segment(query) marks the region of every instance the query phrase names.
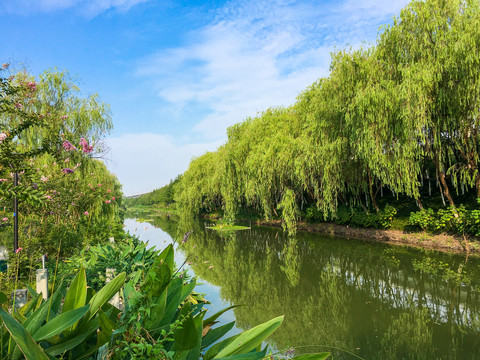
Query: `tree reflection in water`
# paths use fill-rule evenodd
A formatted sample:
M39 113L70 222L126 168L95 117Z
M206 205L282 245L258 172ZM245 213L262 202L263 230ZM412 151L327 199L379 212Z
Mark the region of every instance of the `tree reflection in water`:
M154 224L180 242L185 232L193 230L188 242L182 246L186 252L194 251L200 261L192 265L192 270L210 283L220 287L220 297L234 304L245 304L234 310L238 327L248 328L279 315L285 314L285 322L271 337L277 348L297 347L297 353L311 351L334 350L336 359L349 359L353 356L329 347L346 349L366 359L480 359L479 260L429 251L331 237L315 234L297 234L297 238L289 238L280 230L254 227L251 231L221 232L206 230L201 222L186 218L173 220L163 217L155 217ZM213 268L206 271L213 264Z

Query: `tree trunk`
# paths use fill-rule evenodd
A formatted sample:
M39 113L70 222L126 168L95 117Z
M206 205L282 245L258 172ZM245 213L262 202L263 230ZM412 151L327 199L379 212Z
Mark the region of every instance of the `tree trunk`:
M367 169L368 174L369 188L370 195L372 202L373 205L377 213L381 212L375 200L376 194L374 196L373 189L373 184L371 173L369 169ZM377 192L378 194L378 190L377 188Z
M439 157L438 153L434 153L433 160L436 167L437 177L440 181L441 187L441 194L443 188L443 193L447 198L450 206L454 207L455 209L455 205L452 197L451 196L448 185L445 178L445 172L443 171L443 167L441 166Z
M477 198L480 198L480 174L478 173L477 172L476 177L475 184L477 192Z
M449 202L449 205L455 208L455 205L453 199L450 194L448 185L445 178L445 174L443 171L439 171L439 176L440 182L442 186L443 190L443 192L447 198Z
M417 205L421 211L422 210L424 209L424 208L422 203L420 199L421 198L417 198L416 201Z

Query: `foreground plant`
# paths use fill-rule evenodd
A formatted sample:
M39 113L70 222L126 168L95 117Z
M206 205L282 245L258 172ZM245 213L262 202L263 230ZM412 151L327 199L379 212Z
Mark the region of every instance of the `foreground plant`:
M80 359L85 359L97 352L99 348L108 342L115 326L119 310L107 302L122 288L126 276L125 272L119 275L96 293L91 288L87 288L85 269L81 269L67 291L62 283L48 300L42 299L42 294L37 294L31 289L32 298L28 303L18 310L14 310L11 316L2 306L0 310L0 317L2 321L0 325L0 359L20 359L37 360L57 358ZM0 292L0 301L5 306L8 297Z
M174 248L170 244L157 258L137 287L133 283L133 279L125 285L124 292L125 310L121 317L118 329L113 332L108 355L110 359L164 359L195 360L202 358L206 360L215 359L245 359L254 360L269 357L266 347L262 348L262 343L283 323L283 316L277 317L246 331L219 341L234 327L234 321L214 328L220 315L236 306L228 307L207 318L206 301L194 291L196 283L195 279L187 280L174 267ZM309 354L309 359L325 359L330 356L327 352L322 354ZM308 359L304 356L298 356L294 359Z
M277 317L243 332L221 340L234 327L234 321L214 328L220 315L236 306L231 306L207 317L207 310L203 307L209 302L195 292L196 280L188 278L185 273L175 267L173 246L171 244L159 254L153 250L147 253L157 255L153 262L149 261L150 256L145 257L146 249L138 246L124 247L120 253L134 252L146 262L129 275L129 281L124 285L127 275L123 272L97 292L87 286L86 270L82 267L67 290L62 283L47 301L30 289L31 299L26 305L10 314L6 309L0 307L0 359L17 360L23 357L29 360L62 358L60 359L169 359L182 360L241 359L256 360L273 357L262 344L283 322L283 316ZM123 313L107 302L123 287ZM299 355L296 360L328 359L330 353ZM98 254L101 258L104 252L111 254L115 250L98 247ZM7 304L7 296L0 292L0 304Z

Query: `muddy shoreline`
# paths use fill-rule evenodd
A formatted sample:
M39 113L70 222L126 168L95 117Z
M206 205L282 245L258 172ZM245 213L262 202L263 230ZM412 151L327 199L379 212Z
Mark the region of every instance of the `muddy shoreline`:
M435 235L424 232L405 232L398 230L383 230L367 228L357 228L348 226L329 223L324 223L314 224L301 222L297 224L297 231L312 232L344 237L351 239L358 239L395 245L406 246L435 250L450 253L480 256L480 242L478 238L466 237L466 238L444 234ZM281 220L273 220L269 221L259 220L255 223L260 226L281 227Z

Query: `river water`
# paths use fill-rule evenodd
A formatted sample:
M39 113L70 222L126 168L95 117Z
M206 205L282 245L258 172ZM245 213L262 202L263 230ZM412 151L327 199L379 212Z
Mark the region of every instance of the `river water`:
M213 313L232 304L243 305L228 312L220 318L222 324L236 319L236 327L231 334L249 328L280 315L285 315L284 324L270 337L273 349L295 348L296 353L330 351L339 359L480 359L480 260L475 258L321 235L304 233L290 239L279 229L254 227L250 230L231 232L219 232L207 229L202 221L174 219L164 216L155 216L145 220L126 219L126 229L151 245L161 249L169 243L176 244L176 263L192 262L186 266L203 283L197 288L211 303L209 312ZM194 230L186 244L180 243L184 233Z

